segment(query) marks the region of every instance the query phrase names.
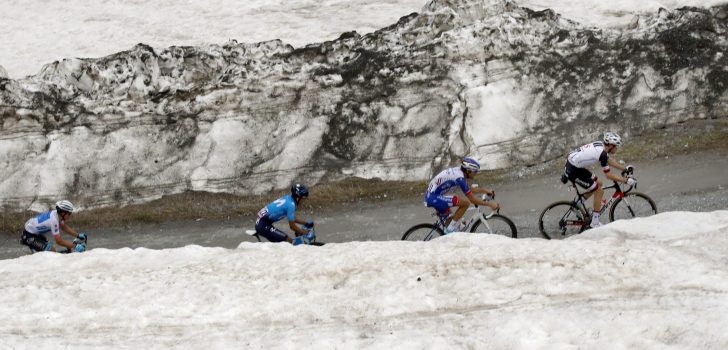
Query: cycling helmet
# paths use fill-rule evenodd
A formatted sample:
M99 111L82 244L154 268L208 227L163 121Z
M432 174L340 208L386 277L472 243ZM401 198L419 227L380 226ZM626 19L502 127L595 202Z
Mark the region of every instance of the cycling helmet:
M477 161L473 159L468 157L464 157L462 160L461 167L463 170L467 170L476 173L480 170L480 165Z
M76 210L75 209L71 202L66 200L61 200L56 203L56 210L65 212L72 213Z
M293 197L302 198L307 198L309 195L309 191L307 187L301 184L294 184L291 188L291 193Z
M603 136L603 141L605 144L609 144L619 146L623 145L622 144L621 137L617 134L612 132L605 132Z

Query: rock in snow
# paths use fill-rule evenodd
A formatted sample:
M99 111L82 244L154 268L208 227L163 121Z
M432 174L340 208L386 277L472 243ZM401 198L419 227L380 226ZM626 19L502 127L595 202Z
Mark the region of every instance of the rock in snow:
M633 133L684 120L725 116L728 109L728 41L726 22L721 17L728 5L708 9L688 7L636 18L627 29L599 29L567 20L550 10L534 11L504 0L432 0L418 13L402 17L397 23L370 34L344 33L336 40L295 48L280 41L155 49L141 43L127 51L96 59L67 59L44 66L39 74L18 80L6 79L0 69L0 150L1 204L15 209L44 208L62 196L76 200L86 208L143 201L189 190L248 194L286 187L294 179L312 184L354 176L392 180L424 179L465 153L481 160L488 169L536 164L554 158L610 129L622 133L628 141Z

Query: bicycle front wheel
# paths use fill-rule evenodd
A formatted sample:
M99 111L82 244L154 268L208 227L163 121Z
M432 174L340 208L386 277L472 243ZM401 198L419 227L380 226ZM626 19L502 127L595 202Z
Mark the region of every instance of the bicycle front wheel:
M630 192L622 198L618 199L610 209L609 218L612 221L623 219L630 219L636 217L645 217L657 214L657 210L655 202L648 196L642 193L636 192Z
M483 221L479 219L474 223L470 233L477 233L498 234L513 238L517 238L517 231L516 227L512 221L506 217L498 214L495 214Z
M571 202L561 201L550 205L541 213L539 221L539 229L544 238L549 239L562 239L583 232L587 227L586 213Z
M441 228L435 225L431 224L419 224L412 227L406 231L402 237L402 240L413 241L428 241L443 235L443 232Z

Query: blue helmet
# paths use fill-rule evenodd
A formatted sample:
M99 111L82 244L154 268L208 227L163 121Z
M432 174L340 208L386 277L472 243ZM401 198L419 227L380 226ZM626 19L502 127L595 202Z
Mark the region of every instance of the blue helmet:
M463 170L467 170L476 173L480 170L480 165L477 161L473 159L468 157L464 157L462 160L461 167Z
M307 198L309 195L309 191L307 187L301 184L294 184L291 188L291 194L293 197L300 198Z

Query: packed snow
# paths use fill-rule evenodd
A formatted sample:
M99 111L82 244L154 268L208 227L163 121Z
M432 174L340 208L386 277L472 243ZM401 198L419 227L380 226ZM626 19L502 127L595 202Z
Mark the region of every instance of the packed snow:
M705 213L669 212L647 218L616 222L561 242L457 233L431 242L353 242L314 247L294 247L287 244L242 243L237 249L191 246L164 250L94 248L83 254L40 253L0 262L0 349L34 348L115 349L196 348L374 348L391 349L454 348L521 349L549 348L624 349L728 349L728 210ZM97 57L128 49L140 42L155 46L220 44L232 39L248 43L278 38L295 46L331 39L346 31L371 32L395 22L400 17L423 8L424 0L234 1L105 1L89 5L84 0L3 1L0 13L0 44L9 49L0 50L0 77L18 78L38 72L42 65L65 57ZM534 9L551 8L564 16L589 25L611 27L627 25L636 15L657 11L658 7L713 6L726 0L603 1L599 0L522 0L520 4ZM208 144L229 139L241 122L232 119L213 125ZM471 91L472 98L488 105L497 102L496 94L513 88L505 83ZM286 150L270 163L271 169L293 162ZM507 101L495 104L504 116L518 111L518 107ZM203 187L207 170L200 166L194 173L195 186ZM400 121L402 113L392 112L391 120ZM286 132L297 133L301 126L295 125ZM294 142L285 149L302 147ZM212 162L224 163L224 159L211 158Z
M519 239L458 233L429 242L354 242L313 247L266 243L242 243L235 249L190 246L173 249L94 249L82 254L41 253L0 262L0 336L2 349L109 348L119 349L198 348L344 348L418 349L429 348L531 349L728 349L728 210L707 213L669 212L650 217L612 223L566 240Z
M198 1L192 0L138 1L118 0L89 3L83 0L4 0L0 7L0 43L5 49L0 51L0 66L4 67L11 78L19 78L39 72L43 65L64 58L78 58L100 57L129 49L137 43L144 43L157 48L172 46L219 44L235 39L240 42L255 42L278 39L298 47L311 43L334 39L342 33L354 30L360 33L369 33L396 22L399 18L413 12L419 12L425 4L426 0L277 0L232 0ZM710 6L725 2L725 0L670 0L648 1L620 0L611 1L595 0L522 0L515 3L535 9L551 8L568 18L590 25L612 27L628 24L637 15L656 11L661 7L670 9L685 6Z

